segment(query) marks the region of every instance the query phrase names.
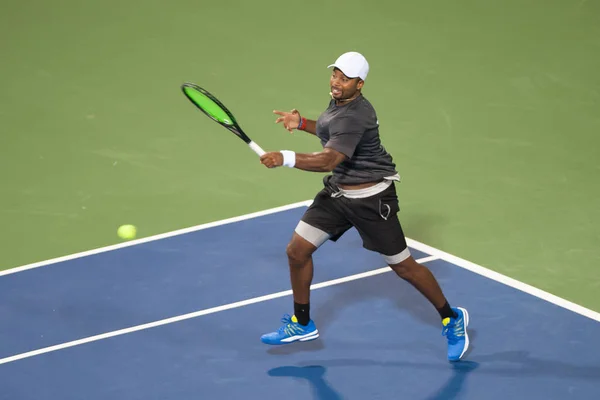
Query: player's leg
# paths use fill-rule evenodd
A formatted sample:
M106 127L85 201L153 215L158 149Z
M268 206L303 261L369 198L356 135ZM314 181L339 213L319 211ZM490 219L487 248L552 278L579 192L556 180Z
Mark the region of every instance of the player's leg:
M469 345L467 332L468 314L464 308L451 308L438 282L430 270L425 266L418 263L411 255L400 223L397 216L399 209L394 185L384 191L368 198L353 200L350 204L351 219L363 239L363 243L365 248L382 254L386 262L398 276L408 282L427 298L437 311L442 319L443 333L448 338L448 359L457 360L463 356Z
M300 324L305 326L310 320L310 286L312 282L314 268L312 254L323 244L329 240L336 241L351 227L340 208L341 199L331 197L332 191L326 186L316 197L299 222L286 249L290 271L290 275L293 292L294 304L294 313Z
M277 331L262 335L261 340L267 344L284 344L296 341L305 341L317 339L319 335L315 323L310 318L310 286L312 282L314 268L313 264L312 255L320 246L328 240L336 241L351 225L337 207L340 200L332 198L329 191L323 190L315 199L298 224L286 249L288 260L294 304L294 316L284 315L282 327Z
M296 232L315 228L307 226L301 221L293 234L292 238L286 249L290 273L290 279L293 292L294 308L294 314L302 325L307 325L310 319L309 311L310 293L310 286L312 282L314 269L312 255L323 242L328 239L328 235L321 231L319 234L326 240L314 241L311 242Z
M322 241L312 243L297 233L307 228L301 220L286 248L288 260L293 297L294 314L290 317L287 313L282 319L283 325L276 331L265 334L261 337L261 341L266 344L275 345L287 344L297 341L310 341L318 338L319 333L314 322L310 318L310 287L313 276L313 268L312 255L323 242L330 237L322 231Z
M438 311L442 319L449 317L455 317L455 314L450 307L436 279L430 270L426 266L419 264L408 252L408 257L401 260L392 256L384 256L388 264L397 275L408 282L427 298ZM401 257L401 252L396 255Z
M448 302L432 272L426 267L420 264L410 255L402 260L389 256L383 256L387 259L389 265L398 276L408 282L429 300L438 312L442 320L442 334L447 337L448 345L448 360L453 361L460 360L467 350L469 346L469 340L467 330L469 319L467 310L461 307L451 307ZM401 252L396 254L397 257Z

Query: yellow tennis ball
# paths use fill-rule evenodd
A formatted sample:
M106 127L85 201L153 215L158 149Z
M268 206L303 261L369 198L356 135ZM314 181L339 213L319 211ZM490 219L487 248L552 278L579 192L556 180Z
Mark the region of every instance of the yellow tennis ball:
M117 233L120 238L126 240L130 240L135 238L136 236L137 230L135 226L127 224L128 225L121 225L118 229Z

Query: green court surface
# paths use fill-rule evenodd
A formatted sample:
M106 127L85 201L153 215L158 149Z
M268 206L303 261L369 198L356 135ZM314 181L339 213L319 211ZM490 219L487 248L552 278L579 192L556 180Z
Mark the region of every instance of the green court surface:
M275 124L272 110L297 108L304 115L315 119L328 103L328 66L343 51L361 51L372 66L363 93L377 108L384 144L393 155L403 180L399 187L402 220L408 236L600 312L600 248L600 2L594 1L522 0L488 1L308 1L284 3L277 1L78 1L4 0L0 14L0 144L2 269L117 243L116 228L123 223L136 224L142 237L312 198L321 185L321 175L288 169L267 170L241 141L197 111L181 94L180 84L190 80L214 92L231 109L246 132L266 150L319 151L319 141L302 132L291 135Z

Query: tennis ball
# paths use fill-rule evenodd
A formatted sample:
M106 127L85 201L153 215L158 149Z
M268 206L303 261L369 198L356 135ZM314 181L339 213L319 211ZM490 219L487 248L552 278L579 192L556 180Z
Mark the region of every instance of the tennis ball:
M120 238L126 240L130 240L135 238L136 237L137 229L134 225L130 225L129 224L125 225L121 225L118 229L117 233Z

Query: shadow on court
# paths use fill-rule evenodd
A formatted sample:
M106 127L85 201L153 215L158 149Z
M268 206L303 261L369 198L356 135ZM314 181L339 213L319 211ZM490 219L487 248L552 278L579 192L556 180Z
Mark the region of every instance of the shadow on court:
M352 367L360 368L375 367L393 368L401 371L407 369L425 370L429 374L434 374L451 369L452 374L435 393L429 396L426 400L438 400L456 398L463 390L470 374L475 371L479 373L496 377L518 378L522 377L556 379L565 379L572 378L585 381L596 381L600 375L600 366L594 365L578 365L556 360L537 358L528 351L516 350L477 356L474 360L465 360L460 362L447 364L406 361L379 361L366 359L348 358L303 362L296 366L284 366L275 368L268 371L268 375L272 377L286 377L305 380L310 383L315 399L342 399L341 395L326 379L326 371L331 368ZM394 396L401 395L395 392Z
M268 375L272 377L285 377L305 380L310 384L314 399L333 400L342 399L342 396L325 380L326 368L320 365L310 365L306 366L285 366L274 368L268 371Z
M323 400L335 400L343 398L327 380L325 375L328 368L345 367L371 367L375 366L397 368L412 368L416 366L423 368L430 368L433 370L444 368L448 368L448 366L437 365L415 364L408 362L378 362L373 360L355 359L338 359L336 360L322 361L317 365L310 363L304 363L298 366L285 366L274 368L268 371L268 375L272 377L285 377L297 379L304 379L310 384L314 399ZM462 390L469 374L479 367L479 363L470 361L463 362L450 364L449 368L452 368L452 375L439 390L431 396L426 400L439 400L455 398ZM390 393L388 398L398 398L397 388L389 388L395 393Z

